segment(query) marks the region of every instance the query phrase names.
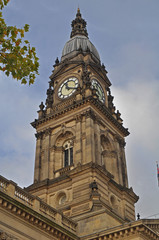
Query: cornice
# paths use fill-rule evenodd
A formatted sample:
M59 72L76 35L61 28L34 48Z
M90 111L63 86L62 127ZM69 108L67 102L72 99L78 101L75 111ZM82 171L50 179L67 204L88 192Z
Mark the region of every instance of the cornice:
M79 239L84 240L113 240L118 239L118 240L122 239L126 239L130 238L132 239L136 239L136 237L141 237L141 239L150 240L159 240L159 235L145 225L143 220L138 220L140 221L136 221L129 223L128 223L109 229L100 231L100 232L85 236L84 236ZM148 219L147 221L149 221Z
M19 187L13 182L9 181L4 178L0 176L0 181L2 187L0 191L0 206L11 214L15 215L20 218L29 223L41 229L51 235L57 238L62 239L74 240L79 238L76 235L76 228L77 224L71 220L66 217L58 211L42 201L41 199L30 194Z
M123 194L124 193L128 194L129 196L137 201L140 198L134 193L132 188L128 188L119 184L118 183L114 181L113 176L113 175L106 170L106 169L99 165L95 163L91 163L91 167L98 170L109 178L108 182L109 186L111 184Z
M109 183L112 184L114 185L112 186L116 186L120 191L122 191L123 194L130 195L128 196L132 198L131 199L135 200L136 203L139 199L139 197L134 193L132 188L130 188L132 187L128 188L117 183L112 179L110 179Z
M40 125L46 122L59 116L63 115L69 111L70 111L79 107L82 105L89 104L89 103L93 105L99 110L100 110L107 119L125 135L123 136L128 136L129 134L128 129L124 128L121 123L120 123L113 117L108 108L104 105L98 100L95 99L91 96L88 97L78 101L73 100L71 105L67 105L66 103L68 102L65 102L65 106L59 110L57 105L56 108L57 110L52 113L49 114L39 119L35 119L35 121L30 124L35 128ZM61 106L61 104L58 105ZM70 100L69 101L70 103ZM92 111L93 113L93 110Z
M28 191L33 191L38 188L42 188L50 185L56 183L63 181L70 181L70 176L69 178L68 174L64 174L60 176L50 180L51 179L42 180L44 181L34 183L26 188L25 187L26 191L30 192Z
M27 188L27 191L33 191L36 189L41 187L42 188L47 186L51 186L51 185L62 181L70 181L73 177L74 174L76 174L80 173L84 171L88 171L91 167L93 171L98 171L100 175L103 174L107 180L109 186L113 186L117 190L124 196L124 194L137 202L137 200L140 198L134 193L132 188L128 188L117 183L113 180L113 175L104 168L101 166L95 163L90 162L88 163L83 165L79 164L77 167L71 168L66 172L63 170L64 174L60 176L50 180L48 179L44 181L37 183L33 184Z

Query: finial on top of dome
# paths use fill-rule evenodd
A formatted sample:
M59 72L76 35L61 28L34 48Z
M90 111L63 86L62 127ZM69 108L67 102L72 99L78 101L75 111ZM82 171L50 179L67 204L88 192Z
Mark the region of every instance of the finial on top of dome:
M76 17L81 16L80 9L78 6Z
M73 19L71 26L72 26L71 38L75 36L76 35L83 35L87 37L88 37L88 35L86 27L87 23L86 22L81 16L80 10L78 6L76 17L74 21Z

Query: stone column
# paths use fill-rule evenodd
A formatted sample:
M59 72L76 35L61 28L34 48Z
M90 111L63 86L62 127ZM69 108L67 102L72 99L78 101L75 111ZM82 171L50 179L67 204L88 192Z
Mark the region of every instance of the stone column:
M128 187L127 170L126 166L125 151L124 146L125 148L125 143L124 138L119 137L121 136L116 135L114 139L115 139L115 141L117 152L117 160L119 176L119 183L124 186Z
M127 170L126 162L125 151L125 144L126 144L124 140L123 139L120 143L121 160L122 170L123 185L126 187L128 187L128 183Z
M122 185L123 184L122 175L122 166L120 152L120 145L119 147L120 137L116 135L115 134L114 141L116 152L116 174L118 177L118 183Z
M50 143L51 133L51 129L47 129L45 132L44 148L44 157L42 163L42 179L40 180L43 180L49 178L49 169L50 153Z
M92 112L90 110L86 115L86 163L91 162L95 162L95 152L94 135L94 123L93 119L94 117Z
M50 148L50 154L49 169L49 179L53 179L54 178L55 164L55 146L54 146Z
M100 165L101 165L101 157L102 159L101 152L101 147L100 132L100 128L98 123L96 119L95 121L95 125L94 123L95 129L95 162Z
M82 137L81 135L82 141L82 147L81 145L82 149L82 155L81 164L84 164L86 161L86 123L85 116L83 116L81 125L82 129Z
M77 116L76 119L76 138L74 146L75 156L74 160L73 160L75 165L76 165L80 162L81 164L82 160L81 162L82 158L82 151L81 140L82 142L81 135L81 126L82 116Z
M39 180L40 182L40 178L41 164L41 152L42 138L43 134L42 133L39 133L35 134L37 142L36 140L36 150L35 159L34 174L34 183L38 182Z

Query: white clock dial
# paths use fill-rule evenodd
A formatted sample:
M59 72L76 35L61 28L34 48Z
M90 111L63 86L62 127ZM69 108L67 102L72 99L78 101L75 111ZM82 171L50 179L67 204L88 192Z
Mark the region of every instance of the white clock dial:
M100 101L103 103L105 102L105 97L103 89L100 84L96 79L93 79L91 83L92 84L92 88L94 88L98 91L96 92L98 96Z
M58 90L58 96L59 98L64 99L72 95L76 90L78 86L78 79L75 77L70 77L61 84Z

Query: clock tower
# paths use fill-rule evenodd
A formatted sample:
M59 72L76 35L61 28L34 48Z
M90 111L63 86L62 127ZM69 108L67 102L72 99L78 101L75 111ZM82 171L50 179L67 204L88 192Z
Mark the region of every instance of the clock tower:
M27 188L29 192L39 197L49 205L61 211L66 215L78 223L78 231L80 236L106 229L126 223L135 220L135 214L134 205L138 199L132 189L128 187L128 183L125 153L125 137L129 135L128 129L123 126L120 112L116 111L110 89L111 84L107 76L107 72L104 65L101 63L99 54L95 47L88 38L88 34L86 28L86 22L82 17L78 8L75 20L72 21L72 29L70 39L66 43L63 49L60 61L56 59L53 71L51 75L45 104L41 103L38 113L38 119L31 123L36 130L36 149L34 179L34 183Z

